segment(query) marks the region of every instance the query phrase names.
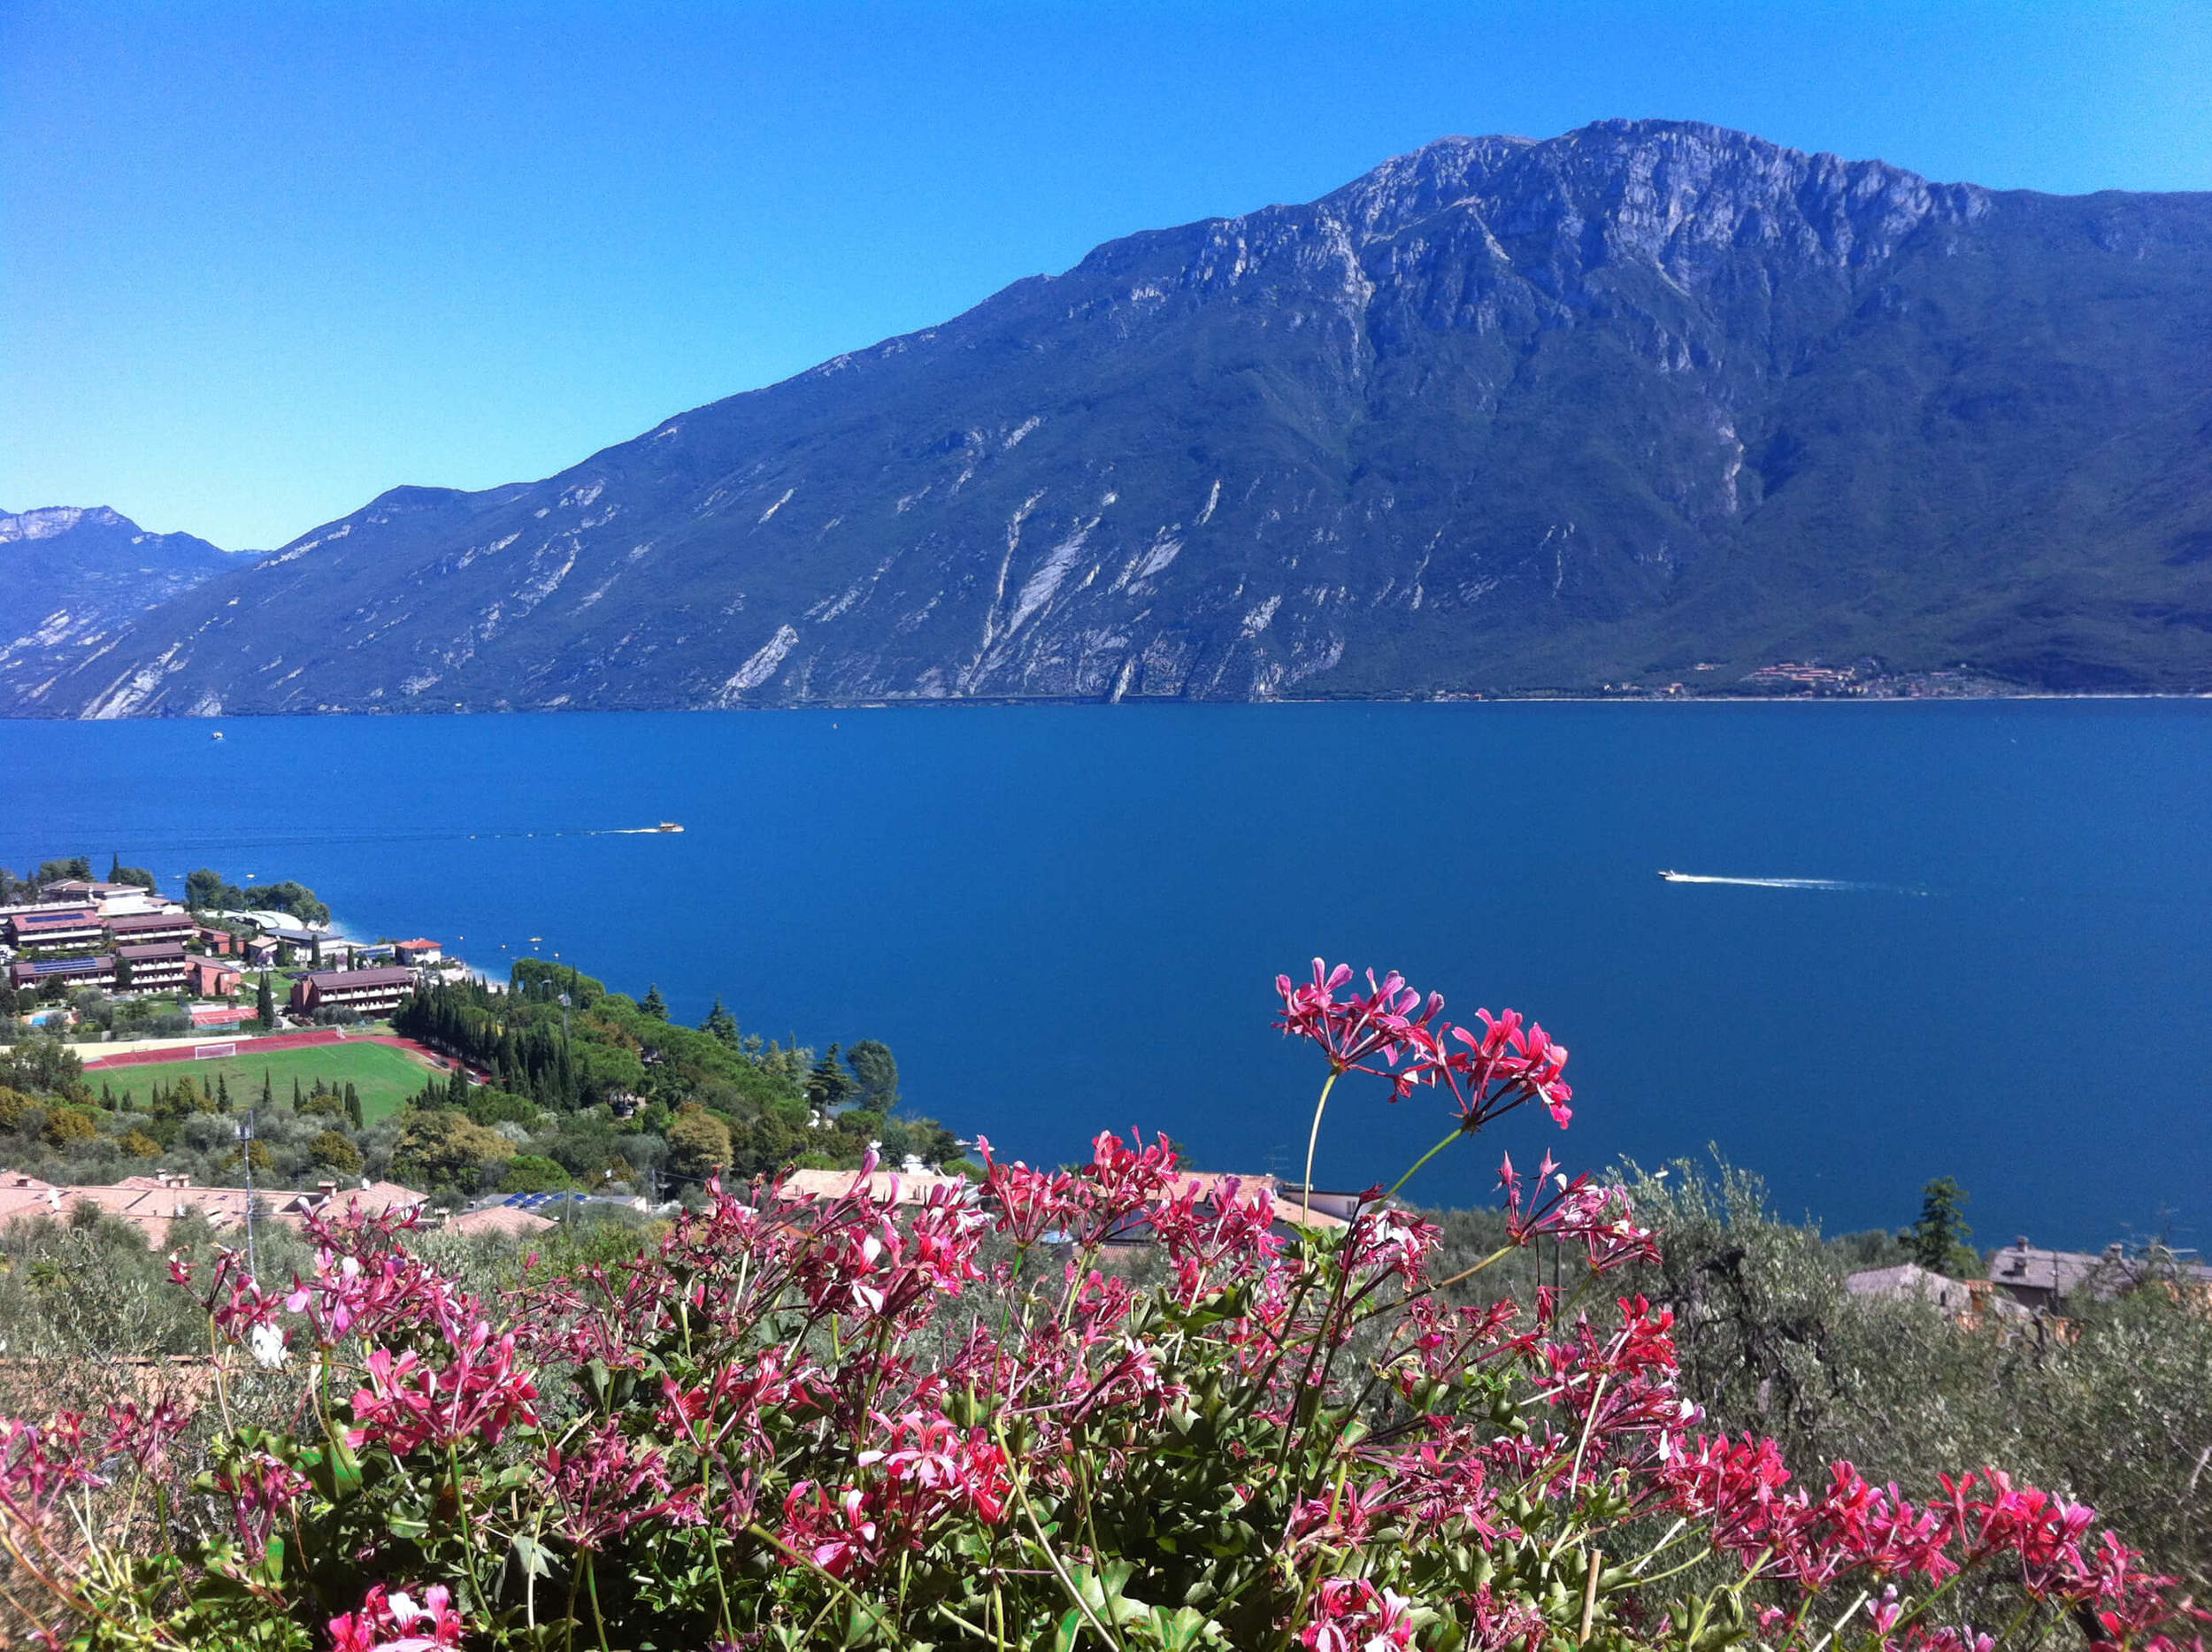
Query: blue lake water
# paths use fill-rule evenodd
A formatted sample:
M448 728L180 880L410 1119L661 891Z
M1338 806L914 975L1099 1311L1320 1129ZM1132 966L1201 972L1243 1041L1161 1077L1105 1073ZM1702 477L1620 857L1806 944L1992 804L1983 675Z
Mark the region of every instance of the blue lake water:
M1272 977L1315 956L1402 969L1459 1017L1513 1004L1570 1044L1578 1118L1565 1136L1532 1115L1427 1170L1412 1191L1440 1203L1486 1199L1500 1146L1586 1168L1720 1150L1767 1175L1781 1209L1842 1228L1908 1222L1927 1178L1957 1175L1980 1240L2087 1243L2160 1231L2205 1246L2212 1091L2212 705L2056 702L1931 704L1141 706L235 721L91 724L0 722L0 858L20 872L46 855L119 853L173 882L193 866L314 886L355 934L434 935L493 971L517 953L556 954L634 993L657 981L679 1016L697 1021L719 991L749 1031L816 1044L875 1035L895 1047L910 1104L1029 1158L1069 1158L1102 1126L1168 1130L1211 1167L1298 1171L1317 1064L1270 1031ZM1354 1185L1394 1175L1445 1127L1433 1104L1386 1105L1373 1087L1340 1092L1324 1137L1320 1179ZM1837 890L1662 882L1657 872L1837 881ZM683 835L576 835L680 820Z

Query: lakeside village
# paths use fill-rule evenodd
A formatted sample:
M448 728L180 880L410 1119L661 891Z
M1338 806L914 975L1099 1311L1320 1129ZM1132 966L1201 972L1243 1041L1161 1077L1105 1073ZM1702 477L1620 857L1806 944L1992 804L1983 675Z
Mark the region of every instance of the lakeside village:
M542 1235L561 1222L641 1222L703 1203L707 1180L780 1176L783 1191L817 1201L845 1197L869 1153L877 1158L870 1192L911 1205L980 1169L961 1156L972 1144L902 1106L893 1052L870 1038L818 1053L746 1035L719 999L699 1028L672 1022L657 987L636 1001L562 963L519 958L504 981L484 975L428 936L365 942L338 934L314 892L293 882L237 889L211 870L192 872L175 898L150 873L118 864L100 880L82 858L46 864L27 881L0 870L0 1228L18 1221L120 1222L158 1255L188 1232L238 1244L251 1221L297 1230L326 1204L412 1213L420 1225L457 1234ZM1310 1225L1342 1228L1363 1195L1316 1189ZM1229 1173L1190 1171L1184 1180L1209 1202ZM1298 1189L1267 1173L1233 1179L1294 1200ZM1131 1231L1115 1249L1148 1247L1150 1232Z
M48 863L27 882L0 873L0 1221L103 1213L134 1226L157 1251L188 1218L232 1234L253 1217L292 1226L334 1198L375 1211L400 1209L452 1232L532 1236L564 1219L646 1219L700 1201L707 1179L784 1175L783 1187L813 1199L845 1195L868 1152L879 1159L872 1191L911 1203L974 1168L959 1156L969 1146L935 1121L903 1111L892 1051L867 1038L818 1055L744 1034L719 1000L698 1029L671 1022L657 987L635 1001L560 963L521 958L504 981L486 977L426 936L365 943L337 934L312 891L289 882L239 890L211 871L195 872L174 899L147 872L117 864L103 880L83 859ZM1918 1256L1848 1273L1850 1295L1923 1300L1963 1326L2028 1320L2065 1336L2067 1300L2121 1296L2157 1276L2212 1299L2212 1267L2174 1255L2065 1252L2017 1240L1981 1260L1947 1235L1939 1208L1936 1241ZM1312 1223L1340 1227L1366 1195L1315 1188ZM1294 1202L1301 1189L1260 1172L1236 1178ZM1185 1176L1205 1199L1226 1174L1190 1171Z
M294 882L238 889L211 870L193 872L174 898L149 872L116 864L104 880L81 859L48 863L26 881L0 871L0 1226L22 1218L118 1218L161 1251L179 1222L202 1222L233 1243L249 1218L293 1226L334 1198L375 1211L402 1209L451 1231L531 1236L563 1221L641 1220L701 1201L707 1179L777 1174L810 1197L845 1194L867 1154L898 1171L909 1198L949 1178L967 1144L902 1106L893 1052L866 1037L820 1053L746 1035L719 1000L700 1028L672 1023L656 987L636 1001L572 967L533 957L517 961L505 980L485 976L427 937L365 942L339 935L313 892Z

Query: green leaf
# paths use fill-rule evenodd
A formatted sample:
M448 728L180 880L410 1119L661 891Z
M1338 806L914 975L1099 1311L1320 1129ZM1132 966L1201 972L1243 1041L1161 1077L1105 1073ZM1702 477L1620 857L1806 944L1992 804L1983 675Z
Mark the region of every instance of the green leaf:
M1225 1633L1219 1624L1187 1605L1171 1611L1156 1606L1140 1629L1148 1643L1162 1648L1162 1652L1186 1652L1201 1646L1226 1647L1229 1643Z
M526 1534L517 1533L511 1541L511 1548L526 1575L540 1577L550 1575L549 1551L534 1539Z
M1097 1618L1117 1628L1144 1619L1151 1610L1143 1603L1127 1598L1124 1589L1135 1571L1133 1563L1119 1559L1108 1563L1102 1571L1095 1572L1087 1564L1078 1564L1070 1569L1076 1594Z

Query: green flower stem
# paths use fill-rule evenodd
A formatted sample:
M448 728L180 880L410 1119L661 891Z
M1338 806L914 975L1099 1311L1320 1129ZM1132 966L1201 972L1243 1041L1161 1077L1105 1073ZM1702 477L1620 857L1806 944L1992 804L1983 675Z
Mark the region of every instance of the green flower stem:
M1575 1452L1568 1485L1568 1494L1571 1498L1577 1487L1583 1462L1608 1377L1602 1374L1598 1379L1593 1392L1582 1433Z
M815 1573L849 1600L855 1607L872 1620L877 1617L876 1611L847 1585L808 1556L802 1554L756 1521L748 1525L745 1532L772 1547L792 1563Z
M1602 1565L1602 1552L1594 1548L1590 1550L1577 1641L1578 1646L1586 1645L1590 1637Z
M604 1615L596 1593L595 1560L589 1550L585 1552L584 1569L587 1589L593 1612L601 1652L609 1652Z
M1812 1648L1810 1652L1822 1652L1870 1597L1870 1593L1863 1590L1853 1602L1835 1621Z
M1042 1556L1067 1596L1101 1639L1118 1652L1125 1652L1118 1635L1101 1621L1076 1587L1047 1537L1027 1494L1023 1475L1018 1470L1010 1478L1015 1494L1035 1534ZM993 1418L993 1434L1010 1465L1017 1460L997 1417Z
M1483 1272L1520 1247L1509 1243L1486 1256L1471 1266L1429 1288L1433 1293L1440 1293Z
M1302 1190L1303 1218L1310 1223L1311 1213L1311 1198L1313 1188L1313 1170L1317 1146L1318 1133L1331 1091L1340 1074L1339 1071L1333 1068L1319 1094L1311 1123Z
M976 1638L979 1643L992 1639L991 1632L972 1622L943 1602L940 1601L932 1606L933 1611Z
M1420 1157L1383 1195L1386 1201L1395 1196L1412 1177L1465 1133L1456 1127Z

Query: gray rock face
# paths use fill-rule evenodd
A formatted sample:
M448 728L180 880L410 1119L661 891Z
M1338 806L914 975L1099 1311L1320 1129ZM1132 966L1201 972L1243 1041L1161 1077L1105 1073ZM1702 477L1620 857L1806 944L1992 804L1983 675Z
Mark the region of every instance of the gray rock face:
M1553 140L1443 139L1321 199L1110 242L1064 275L1021 280L961 317L678 417L548 480L469 494L409 487L160 607L68 674L14 689L17 711L62 715L763 704L974 697L1226 698L1572 689L1624 680L1724 685L1778 657L1878 658L1897 671L1959 664L2038 688L2212 688L2212 196L2001 195L1686 123L1611 120Z
M109 508L52 507L18 513L0 512L0 706L11 697L34 698L50 688L58 676L113 647L116 635L132 619L215 575L235 560L212 545L185 534L151 534Z

